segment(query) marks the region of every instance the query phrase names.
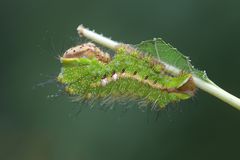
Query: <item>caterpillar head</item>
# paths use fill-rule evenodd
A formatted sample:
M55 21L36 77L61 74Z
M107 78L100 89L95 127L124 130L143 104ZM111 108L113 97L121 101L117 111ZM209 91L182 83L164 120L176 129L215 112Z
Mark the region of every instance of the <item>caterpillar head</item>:
M77 59L83 57L93 59L91 58L95 58L103 63L108 63L111 59L109 54L102 51L92 43L84 43L86 44L78 45L67 50L66 50L61 59L62 60L66 60Z

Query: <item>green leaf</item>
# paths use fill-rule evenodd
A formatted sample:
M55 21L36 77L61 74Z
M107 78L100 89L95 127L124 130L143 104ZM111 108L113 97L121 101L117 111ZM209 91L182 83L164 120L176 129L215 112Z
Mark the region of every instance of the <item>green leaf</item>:
M205 81L210 82L210 81L207 76L205 71L201 71L197 69L195 69L193 65L190 62L189 57L185 56L175 48L169 44L168 44L165 42L160 38L154 38L153 40L149 40L141 42L141 43L136 45L136 48L140 51L148 54L151 55L156 58L161 62L163 62L169 65L173 66L181 71L182 71L193 74L201 79Z

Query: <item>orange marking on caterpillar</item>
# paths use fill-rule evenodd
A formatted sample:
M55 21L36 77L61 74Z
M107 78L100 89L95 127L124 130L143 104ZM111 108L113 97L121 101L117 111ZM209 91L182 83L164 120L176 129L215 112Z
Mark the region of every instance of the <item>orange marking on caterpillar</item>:
M178 88L167 88L157 83L155 82L157 81L148 80L148 76L147 76L143 79L138 75L134 73L133 75L129 73L126 73L124 69L123 70L121 73L114 73L111 77L107 77L106 74L103 79L102 77L101 83L95 83L91 84L91 86L96 87L102 86L103 87L107 85L109 83L113 81L115 81L120 78L130 78L138 81L148 85L152 87L153 88L168 92L169 93L173 93L171 92L178 93L186 93L192 95L194 95L196 88L195 84L193 82L192 78L191 78L182 86Z

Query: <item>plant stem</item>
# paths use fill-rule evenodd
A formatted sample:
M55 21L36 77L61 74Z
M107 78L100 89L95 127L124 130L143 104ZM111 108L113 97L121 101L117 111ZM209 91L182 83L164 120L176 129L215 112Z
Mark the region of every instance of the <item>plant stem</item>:
M193 79L196 86L201 89L216 97L232 106L239 110L240 110L240 99L233 95L227 92L221 88L216 85L212 83L209 83L195 76L193 76Z
M207 82L199 78L195 75L193 73L193 79L196 86L206 92L216 97L232 106L237 109L240 110L240 99L229 93L224 90L216 85L212 82ZM80 36L83 36L110 49L115 50L122 44L105 37L96 33L95 32L83 27L83 25L80 25L77 29L78 32ZM178 74L182 71L181 70L175 67L164 62L161 62L166 66L166 70L170 71L172 73L177 75Z

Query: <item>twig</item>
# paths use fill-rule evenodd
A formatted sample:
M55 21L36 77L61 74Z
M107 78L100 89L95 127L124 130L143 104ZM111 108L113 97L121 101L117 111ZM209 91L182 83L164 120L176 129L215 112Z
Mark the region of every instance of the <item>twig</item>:
M240 99L233 95L227 92L213 83L214 82L207 82L201 79L195 75L193 73L193 78L194 82L197 87L214 96L227 103L237 109L240 110ZM105 37L94 32L88 29L83 27L83 25L80 25L77 29L78 32L80 36L83 36L97 43L113 50L115 50L122 44ZM164 62L161 62L166 65L166 70L170 71L171 73L178 74L182 71L181 70L175 67Z

